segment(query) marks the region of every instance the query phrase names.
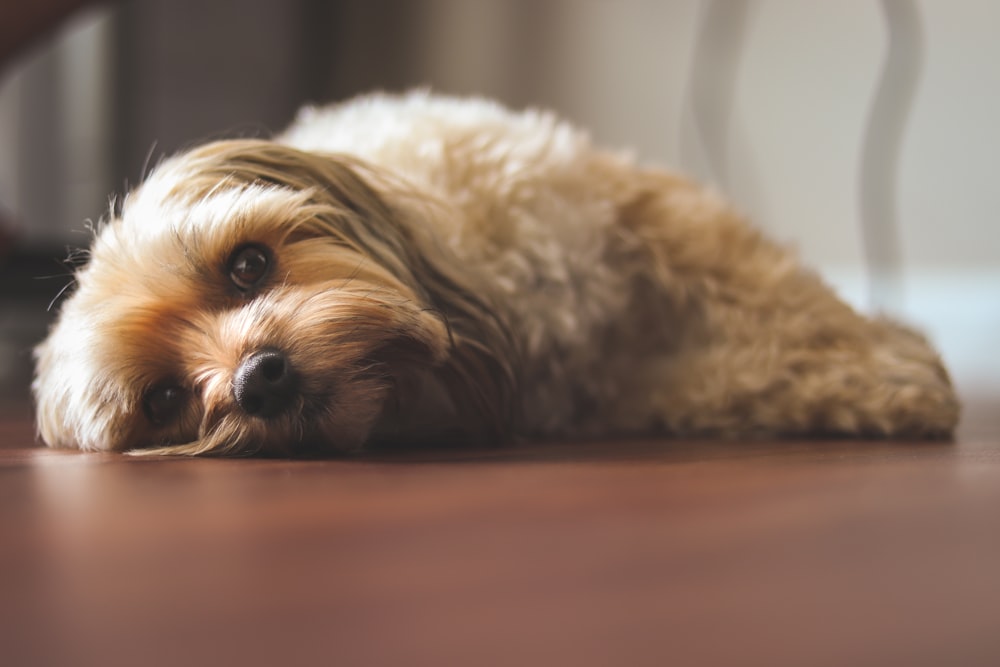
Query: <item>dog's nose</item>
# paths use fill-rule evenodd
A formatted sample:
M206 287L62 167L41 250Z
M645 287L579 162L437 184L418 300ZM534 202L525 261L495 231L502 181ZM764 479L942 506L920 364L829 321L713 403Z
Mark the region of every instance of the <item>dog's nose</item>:
M297 383L293 370L285 354L278 350L266 349L256 352L245 358L234 373L233 382L233 395L238 405L248 414L265 418L273 417L286 409L295 397Z

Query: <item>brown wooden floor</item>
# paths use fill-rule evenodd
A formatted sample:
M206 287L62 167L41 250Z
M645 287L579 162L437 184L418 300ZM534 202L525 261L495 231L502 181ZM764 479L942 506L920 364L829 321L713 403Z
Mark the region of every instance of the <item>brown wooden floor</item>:
M15 415L0 426L0 662L6 665L669 665L1000 665L1000 420L989 410L953 444L818 442L715 443L654 441L581 445L526 445L490 452L424 454L356 460L141 460L120 456L69 453L33 448L28 417Z

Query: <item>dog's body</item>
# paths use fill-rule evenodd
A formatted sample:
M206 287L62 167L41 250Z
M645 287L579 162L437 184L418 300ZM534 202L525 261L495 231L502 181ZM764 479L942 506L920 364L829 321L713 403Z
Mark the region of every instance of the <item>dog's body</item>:
M593 149L585 135L545 112L512 113L493 103L411 94L400 97L373 95L334 108L305 110L295 125L274 141L219 141L173 158L160 165L103 228L48 340L39 347L35 387L41 434L50 445L192 453L287 451L303 443L351 450L374 438L423 439L449 434L473 440L501 440L513 434L578 437L646 433L734 436L814 433L946 438L957 424L958 403L937 354L918 335L894 323L863 318L841 302L788 252L763 238L711 193L671 173L637 167L627 158Z

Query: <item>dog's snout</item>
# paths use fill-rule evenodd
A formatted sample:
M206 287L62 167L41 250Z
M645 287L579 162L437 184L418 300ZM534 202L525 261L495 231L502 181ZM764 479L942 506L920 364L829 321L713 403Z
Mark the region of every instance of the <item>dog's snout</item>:
M293 401L296 391L296 379L292 368L285 354L277 350L268 349L258 351L245 358L234 373L233 382L233 395L240 408L248 414L266 418L272 417L284 411Z

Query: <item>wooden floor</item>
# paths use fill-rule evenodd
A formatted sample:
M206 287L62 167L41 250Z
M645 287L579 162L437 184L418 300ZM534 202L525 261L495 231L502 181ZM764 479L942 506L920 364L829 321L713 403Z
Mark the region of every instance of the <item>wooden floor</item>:
M1000 421L988 410L982 427L966 427L957 443L815 442L726 443L653 441L576 445L526 445L490 452L412 454L347 460L139 460L122 456L67 453L34 448L28 417L15 415L0 425L0 661L6 665L713 665L948 666L1000 665Z

